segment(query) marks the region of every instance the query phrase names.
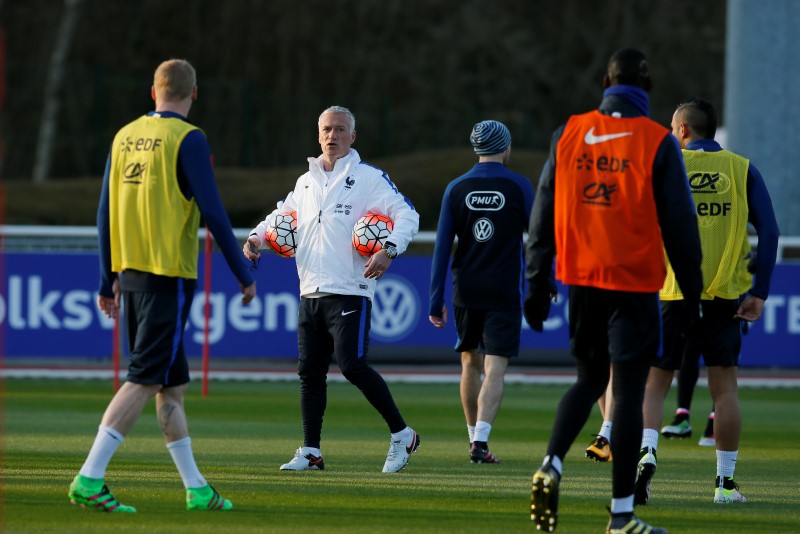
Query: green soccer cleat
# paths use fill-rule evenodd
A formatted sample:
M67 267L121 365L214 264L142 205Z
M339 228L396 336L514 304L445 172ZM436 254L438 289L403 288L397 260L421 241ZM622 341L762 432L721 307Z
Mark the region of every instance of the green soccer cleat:
M222 498L216 490L210 484L200 488L191 488L186 490L186 496L187 510L229 511L233 509L233 504L229 500Z
M93 479L77 474L70 485L68 496L72 504L99 511L133 513L137 511L134 507L121 504L112 494L102 479Z
M671 424L663 427L661 430L662 435L667 438L674 439L672 438L682 439L691 437L692 433L692 428L688 419L677 415Z

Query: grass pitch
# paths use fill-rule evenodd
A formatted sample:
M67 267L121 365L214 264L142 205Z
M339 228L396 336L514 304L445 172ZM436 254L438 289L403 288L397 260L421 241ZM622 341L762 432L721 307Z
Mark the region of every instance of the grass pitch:
M199 384L191 385L186 404L195 454L202 472L221 494L234 502L234 512L185 512L183 487L159 432L151 403L112 461L106 480L117 499L138 509L137 514L106 514L71 506L66 495L70 481L85 460L112 389L106 381L8 379L4 386L2 529L8 533L45 532L305 533L448 532L502 533L535 531L529 519L530 477L544 455L556 406L565 386L509 385L492 434L491 449L503 462L499 465L470 465L467 443L457 384L437 385L392 384L391 388L405 418L419 433L423 443L406 468L398 474L381 474L389 439L385 423L350 384L330 384L322 447L327 470L314 472L279 472L279 465L289 460L302 441L297 383L212 382L210 397L201 398ZM680 533L739 532L798 532L800 526L798 390L740 389L744 429L735 479L750 502L742 505L713 505L714 450L697 446L697 435L688 440L661 440L651 503L636 510L646 522ZM597 464L584 458L582 453L601 423L597 409L566 459L561 489L559 533L604 532L610 493L610 464ZM702 430L708 403L706 389L698 392L693 420L697 432ZM675 406L672 395L666 405Z

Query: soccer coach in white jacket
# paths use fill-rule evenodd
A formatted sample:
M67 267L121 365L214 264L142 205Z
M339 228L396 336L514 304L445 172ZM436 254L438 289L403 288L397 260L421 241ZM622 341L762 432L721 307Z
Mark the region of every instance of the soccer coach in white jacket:
M320 446L322 423L327 401L326 378L333 354L346 380L356 385L385 420L391 433L390 447L382 472L397 472L407 465L409 457L419 446L420 438L404 421L383 378L366 361L369 342L371 302L377 282L398 255L405 251L419 227L419 215L409 201L399 192L386 173L361 161L359 154L351 147L356 137L354 116L347 108L333 106L323 111L318 122L321 157L309 158L309 171L300 176L293 191L251 233L243 248L244 256L253 261L261 255L256 251L264 245L263 237L272 217L278 213L295 211L297 216L297 241L296 260L300 286L300 302L298 322L299 374L301 385L301 406L304 442L291 461L281 466L281 470L325 469ZM393 220L394 228L381 250L366 260L356 252L352 244L352 230L357 220L368 212L382 213Z

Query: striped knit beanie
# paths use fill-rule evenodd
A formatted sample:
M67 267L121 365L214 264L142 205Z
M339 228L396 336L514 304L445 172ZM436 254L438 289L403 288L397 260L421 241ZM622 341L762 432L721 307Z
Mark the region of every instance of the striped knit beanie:
M477 155L492 155L504 152L511 142L511 136L509 131L505 125L498 121L492 120L486 120L478 123L474 126L470 136L470 140Z

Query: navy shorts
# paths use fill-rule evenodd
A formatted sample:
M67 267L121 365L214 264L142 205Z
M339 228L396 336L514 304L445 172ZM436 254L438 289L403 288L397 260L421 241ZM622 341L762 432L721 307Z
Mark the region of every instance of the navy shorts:
M741 347L741 333L739 320L733 318L739 306L739 300L722 299L716 298L712 300L702 300L703 316L697 329L689 335L683 301L670 301L662 302L662 314L664 337L664 357L654 359L653 366L667 370L679 370L684 358L698 359L702 354L705 366L738 366Z
M491 310L464 308L455 305L454 310L458 339L454 349L459 352L478 350L486 354L507 357L515 357L519 354L522 313L521 309L505 310Z
M624 363L641 359L645 362L650 362L657 354L660 341L660 313L657 293L628 292L607 290L581 286L570 286L568 307L569 313L570 348L573 356L580 359L597 358L605 358L611 363Z
M130 354L127 381L144 385L154 385L159 384L168 387L180 386L190 381L189 371L183 343L183 336L194 296L193 291L162 292L139 292L123 291L124 318L128 336L128 346Z

